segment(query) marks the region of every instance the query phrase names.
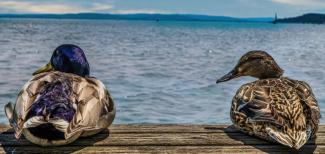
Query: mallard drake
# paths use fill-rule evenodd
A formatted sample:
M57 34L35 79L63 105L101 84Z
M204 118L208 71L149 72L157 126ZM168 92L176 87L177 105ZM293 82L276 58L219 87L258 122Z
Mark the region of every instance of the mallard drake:
M318 129L318 125L320 116L320 110L311 88L306 82L291 79L287 77L283 77L283 71L269 54L263 51L250 51L242 56L234 69L216 81L218 83L228 81L235 78L243 76L250 76L260 79L256 81L242 85L233 97L230 114L232 121L237 129L247 134L259 137L268 141L279 143L292 148L298 149L302 147L309 139L314 137Z
M60 46L55 49L49 63L44 67L36 71L33 76L24 86L18 95L14 109L9 102L5 107L5 112L10 124L14 129L16 138L19 139L22 133L30 142L43 146L52 146L68 144L74 141L81 136L83 137L93 135L105 129L112 123L115 116L115 107L112 99L102 82L93 77L89 77L89 65L82 49L75 45L66 44Z

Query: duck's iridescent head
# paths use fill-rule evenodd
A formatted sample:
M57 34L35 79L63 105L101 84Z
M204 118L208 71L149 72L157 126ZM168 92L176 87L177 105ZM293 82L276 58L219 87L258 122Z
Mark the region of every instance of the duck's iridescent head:
M34 75L45 72L54 71L59 71L67 73L72 73L83 77L88 76L89 76L89 72L90 70L88 62L84 53L82 49L79 47L75 45L69 44L63 44L65 45L61 45L55 49L52 55L50 62L45 66L39 69L35 72L32 74Z
M219 79L218 78L217 83L228 81L235 78L242 76L249 76L261 79L272 78L277 78L283 75L283 71L278 65L275 61L267 52L263 51L249 51L241 57L238 63L233 70Z

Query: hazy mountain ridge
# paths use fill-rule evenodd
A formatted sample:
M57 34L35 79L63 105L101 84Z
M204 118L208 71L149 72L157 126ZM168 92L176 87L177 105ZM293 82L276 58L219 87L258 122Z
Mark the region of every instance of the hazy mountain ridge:
M301 15L301 16L286 18L276 20L277 23L306 23L321 24L325 24L325 14L312 13L308 13L308 14Z
M120 20L145 20L166 21L219 21L240 22L269 22L273 20L273 18L238 18L223 16L200 15L188 14L133 14L111 14L89 13L78 13L76 14L0 14L0 18L40 18L61 19L99 19Z
M201 15L187 14L147 14L143 13L135 14L113 14L91 13L79 13L75 14L0 14L0 18L32 18L55 19L92 19L115 20L142 20L165 21L202 21L225 22L265 22L269 23L275 20L272 18L240 18L224 16ZM278 23L302 23L325 24L325 14L309 13L300 16L294 17L277 19L275 22Z

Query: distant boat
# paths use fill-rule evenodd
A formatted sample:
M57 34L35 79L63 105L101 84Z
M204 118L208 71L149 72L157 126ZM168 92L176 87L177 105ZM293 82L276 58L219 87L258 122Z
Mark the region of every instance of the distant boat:
M278 19L277 18L277 13L275 13L275 16L273 21L271 22L274 24L276 24Z

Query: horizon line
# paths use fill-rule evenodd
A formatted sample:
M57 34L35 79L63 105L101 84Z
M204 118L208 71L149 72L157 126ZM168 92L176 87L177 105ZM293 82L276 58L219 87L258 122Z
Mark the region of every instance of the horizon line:
M63 15L80 14L94 14L109 15L107 14L114 15L133 15L140 14L157 15L194 15L205 16L220 17L224 17L241 18L270 18L268 17L274 18L270 16L265 16L257 17L259 16L253 17L240 17L236 16L220 15L203 14L189 13L163 13L165 12L158 13L160 12L154 13L149 13L145 12L141 13L142 12L136 13L118 13L108 12L104 13L100 12L77 12L73 13L0 13L0 15ZM323 13L319 13L317 14L321 14Z

